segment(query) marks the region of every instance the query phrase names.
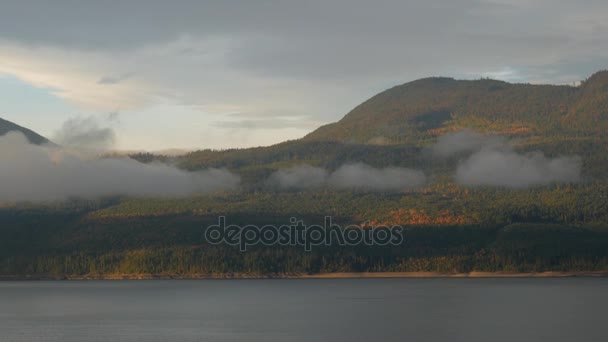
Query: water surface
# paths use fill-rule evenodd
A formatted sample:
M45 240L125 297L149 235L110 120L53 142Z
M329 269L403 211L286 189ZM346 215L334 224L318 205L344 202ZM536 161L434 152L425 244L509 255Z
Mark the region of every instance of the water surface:
M0 282L0 341L253 341L257 342L286 341L484 341L552 341L608 341L608 329L605 322L608 311L608 279L575 278L561 279L355 279L130 281Z

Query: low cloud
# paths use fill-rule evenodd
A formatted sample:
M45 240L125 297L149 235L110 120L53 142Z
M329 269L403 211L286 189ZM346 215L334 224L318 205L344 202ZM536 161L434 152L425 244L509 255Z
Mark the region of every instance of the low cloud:
M114 130L109 127L103 127L99 121L93 117L78 117L67 120L60 129L54 133L53 141L65 148L84 150L105 150L114 146L116 138Z
M107 158L88 160L83 159L79 156L61 147L31 145L21 133L12 132L0 138L0 159L2 163L0 170L0 183L2 187L0 194L0 201L18 202L23 201L41 201L62 200L74 197L85 198L93 198L110 195L122 195L143 197L154 196L176 197L234 188L238 186L239 178L225 170L214 169L198 172L187 172L165 164L143 164L129 158Z
M406 168L394 167L390 167L382 169L377 169L365 164L352 164L343 166L330 175L329 184L338 188L355 188L382 191L423 186L426 182L426 178L423 172Z
M518 188L547 185L560 182L579 182L581 175L581 158L577 156L569 157L548 158L541 152L534 152L521 154L509 149L504 150L494 149L484 149L475 153L459 164L456 173L456 180L463 185L480 186L484 185L493 186L500 186Z
M505 145L506 143L505 138L493 135L485 135L474 131L470 129L464 129L459 131L446 134L438 138L437 143L430 147L430 150L433 156L441 158L447 158L456 155L479 150L483 148L491 148Z
M446 158L459 155L465 157L457 166L455 178L458 183L471 186L501 186L515 188L524 188L562 182L579 182L581 177L581 158L577 156L563 156L555 158L546 157L542 151L523 153L516 152L506 139L499 136L484 135L468 129L456 132L447 134L439 138L437 143L430 148L433 155L442 158Z
M292 189L315 188L319 187L325 184L329 175L329 173L324 169L307 165L301 165L286 169L279 170L272 174L269 179L270 184L286 189Z
M377 191L386 191L397 190L422 186L426 183L426 177L423 172L406 168L394 167L383 168L383 169L374 168L365 164L360 163L356 164L351 164L342 166L332 173L330 173L324 169L305 165L297 166L290 169L280 170L271 175L270 180L271 184L287 189L302 189L315 188L324 186L342 189L355 189Z

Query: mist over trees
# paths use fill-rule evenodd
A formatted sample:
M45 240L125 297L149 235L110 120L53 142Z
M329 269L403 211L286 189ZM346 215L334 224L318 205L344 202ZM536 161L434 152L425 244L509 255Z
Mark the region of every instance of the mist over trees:
M4 185L0 195L0 273L104 274L165 272L174 274L240 272L258 273L364 271L488 271L607 270L608 178L607 96L608 73L600 72L577 87L515 84L490 80L461 81L445 78L424 79L389 89L362 103L337 123L324 126L304 138L267 147L221 150L201 150L176 157L139 153L120 158L76 152L69 148L33 145L22 136L11 134L0 137L0 183ZM408 229L405 244L394 248L346 248L332 246L307 253L297 248L256 248L243 255L226 246L212 246L201 243L202 229L220 215L241 224L285 223L294 216L319 225L328 214L342 224L402 225ZM83 119L71 122L79 128L62 130L79 134L61 140L82 142L82 138L96 137L94 147L112 139L112 133ZM43 199L63 199L59 202L31 203Z

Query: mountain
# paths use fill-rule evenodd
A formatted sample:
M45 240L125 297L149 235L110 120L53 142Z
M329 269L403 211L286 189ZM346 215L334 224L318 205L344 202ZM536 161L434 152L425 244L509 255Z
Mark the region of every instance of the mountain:
M273 146L219 151L209 150L196 151L179 158L182 167L193 170L209 167L225 167L238 172L246 179L262 179L278 168L303 163L333 169L345 163L363 162L377 167L400 166L428 169L436 166L421 158L421 150L436 142L438 137L448 132L466 128L507 137L517 142L517 149L524 151L540 150L550 156L574 154L583 158L585 172L597 179L608 177L608 137L605 133L608 128L608 71L600 71L577 86L516 84L487 79L475 80L458 80L443 77L425 78L391 88L376 95L359 105L337 122L323 126L301 139L284 142Z
M23 133L31 143L39 145L49 143L49 140L33 131L1 118L0 119L0 137L12 131L17 131Z
M597 73L578 86L513 84L491 80L461 81L448 78L427 78L392 88L362 103L338 122L322 127L303 138L267 147L221 150L203 150L172 157L141 153L130 156L142 162L165 161L192 170L222 166L243 177L240 190L181 198L133 198L114 196L93 200L74 200L58 203L12 203L0 208L0 279L17 275L31 279L38 277L135 277L164 275L181 278L212 274L229 277L240 274L265 276L341 272L500 272L601 271L608 275L608 175L608 72ZM543 169L563 171L565 163L546 163L539 153L528 155L519 152L540 151L548 157L577 154L583 162L581 182L564 182L533 187L471 186L454 181L461 156L444 159L429 157L427 149L441 134L466 127L511 138L516 149L507 153L512 164L526 172L520 157L540 163ZM260 243L244 252L236 245L210 244L201 237L204 228L218 224L218 217L225 217L230 225L284 226L294 218L323 227L329 221L343 226L365 223L390 227L397 225L406 227L401 244L381 246L332 244L307 252L304 246ZM332 171L345 164L358 162L377 167L398 166L411 167L428 174L428 184L420 188L381 192L327 187L279 190L265 183L277 169L305 163ZM494 177L497 170L483 168L480 175Z
M518 84L486 79L476 80L458 80L440 77L422 79L394 87L378 94L355 108L339 121L322 127L306 136L304 140L336 141L374 144L417 143L451 130L466 127L510 135L579 135L583 133L591 135L602 135L608 127L608 71L600 71L576 87L569 86Z

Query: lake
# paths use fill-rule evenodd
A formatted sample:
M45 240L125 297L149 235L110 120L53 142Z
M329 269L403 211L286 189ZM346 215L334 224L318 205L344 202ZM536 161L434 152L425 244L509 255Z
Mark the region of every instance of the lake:
M608 341L606 318L608 311L608 278L524 278L520 279L307 279L265 280L102 281L0 282L0 341L272 341L482 341L487 342L558 341Z

